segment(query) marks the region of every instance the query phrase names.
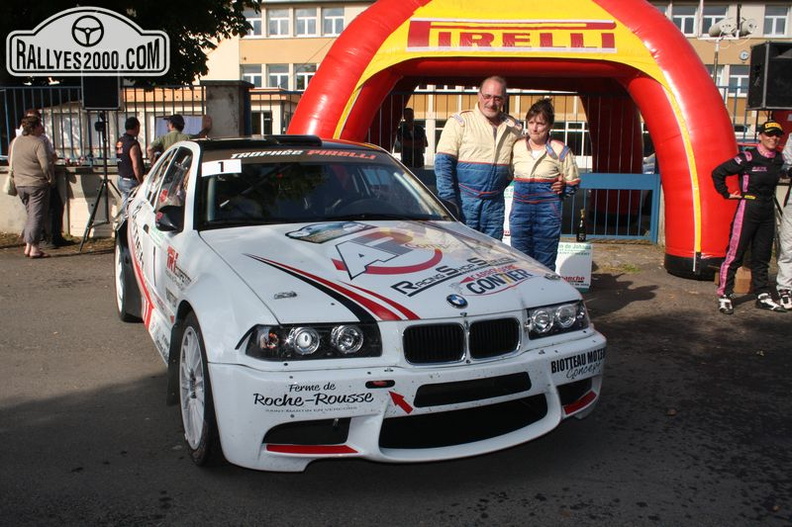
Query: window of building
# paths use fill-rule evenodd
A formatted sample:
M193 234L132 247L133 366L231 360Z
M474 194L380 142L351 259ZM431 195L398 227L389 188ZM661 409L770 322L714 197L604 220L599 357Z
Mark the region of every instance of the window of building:
M289 9L267 9L267 27L268 35L272 37L282 37L289 36Z
M323 35L330 36L337 36L344 30L344 7L340 8L323 8L322 13Z
M707 35L711 27L725 19L727 14L728 6L724 5L705 5L702 15L702 25L701 32L703 35Z
M262 64L246 64L241 66L242 74L242 80L249 82L257 88L263 88L263 83Z
M262 21L261 14L252 9L246 9L244 13L246 20L252 27L248 32L246 36L263 36L263 26Z
M668 3L667 2L663 3L654 3L653 1L652 5L662 13L666 15L668 7Z
M771 37L785 37L787 32L787 20L789 13L789 7L783 6L765 6L764 25L764 36Z
M295 67L295 90L304 90L307 88L308 84L313 77L316 71L316 64L303 64Z
M262 111L260 112L252 112L252 118L251 122L252 126L252 135L268 135L273 134L273 117L271 111ZM280 131L276 132L280 134Z
M553 136L562 138L562 140L570 149L576 157L591 156L591 146L589 134L585 122L575 121L557 121L553 127Z
M267 87L287 89L289 88L289 68L288 64L269 64L267 67Z
M728 86L728 93L733 96L740 97L747 97L749 81L749 65L729 65Z
M727 84L727 80L724 76L724 66L718 64L717 71L713 73L714 64L706 64L706 67L710 75L718 88L721 88Z
M295 32L296 36L318 36L317 28L318 21L316 8L304 8L295 10Z
M697 7L694 5L672 5L672 20L684 35L689 36L696 36L696 11Z

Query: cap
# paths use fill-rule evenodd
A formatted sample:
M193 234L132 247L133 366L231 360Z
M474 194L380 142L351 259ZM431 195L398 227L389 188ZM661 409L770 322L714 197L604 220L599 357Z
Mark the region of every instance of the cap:
M177 128L179 129L183 129L185 124L184 118L180 114L176 114L163 118L169 122Z
M778 122L772 121L768 121L759 126L758 133L762 133L766 135L776 135L780 136L784 135L784 131L782 127Z

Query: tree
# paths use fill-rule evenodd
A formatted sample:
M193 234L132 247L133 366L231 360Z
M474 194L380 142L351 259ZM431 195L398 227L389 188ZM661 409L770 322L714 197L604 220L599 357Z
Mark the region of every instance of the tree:
M166 32L170 39L170 69L166 75L158 77L134 77L130 79L139 84L190 84L195 78L208 73L206 53L216 47L214 42L244 34L251 28L244 15L245 8L260 10L260 0L171 0L163 3L137 0L90 0L88 5L112 10L127 17L145 30L161 30ZM1 57L4 65L6 56L6 36L14 30L31 30L44 20L57 13L75 7L73 0L3 0L0 10ZM48 82L47 78L24 78L11 76L4 66L0 72L0 85L17 85L26 83L43 84ZM70 84L79 82L78 78L63 78L62 82Z

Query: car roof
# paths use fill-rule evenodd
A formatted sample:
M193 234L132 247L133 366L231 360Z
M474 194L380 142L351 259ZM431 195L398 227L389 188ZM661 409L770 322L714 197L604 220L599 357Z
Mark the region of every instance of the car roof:
M283 134L257 137L244 137L213 139L209 138L196 139L192 140L199 145L203 151L232 150L251 150L264 148L269 149L281 147L288 148L304 147L309 148L328 148L344 150L356 150L360 149L373 150L381 150L378 146L366 143L362 143L338 139L323 139L314 135L295 135Z

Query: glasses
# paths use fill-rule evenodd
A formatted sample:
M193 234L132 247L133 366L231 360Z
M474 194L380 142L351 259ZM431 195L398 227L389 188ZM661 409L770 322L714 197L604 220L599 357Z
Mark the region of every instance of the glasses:
M486 101L490 101L491 100L497 103L501 103L504 102L504 97L490 94L485 94L480 92L479 94L482 99Z

